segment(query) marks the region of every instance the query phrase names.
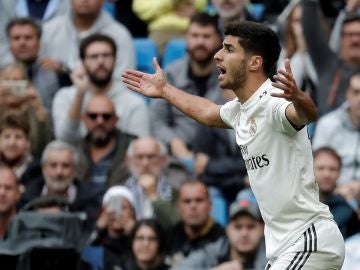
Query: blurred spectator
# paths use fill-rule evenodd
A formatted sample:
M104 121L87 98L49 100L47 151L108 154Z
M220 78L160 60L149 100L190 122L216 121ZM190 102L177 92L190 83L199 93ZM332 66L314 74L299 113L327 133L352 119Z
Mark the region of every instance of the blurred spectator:
M317 75L313 64L307 49L303 33L303 30L301 22L302 14L302 7L300 4L292 5L292 9L281 27L283 31L283 46L277 65L279 67L284 67L286 57L290 59L291 66L295 81L299 88L305 91L315 98L315 87L318 81Z
M67 0L60 1L56 0L37 1L29 0L16 1L12 0L0 0L0 66L11 63L13 60L8 48L7 43L6 30L6 26L10 20L16 17L29 17L43 22L54 18L66 12L69 8L69 1Z
M116 20L125 25L132 35L133 38L144 37L148 37L148 33L147 24L137 16L132 7L133 3L133 0L129 0L127 1L112 1L114 2L115 10L115 16Z
M6 232L12 218L16 215L17 209L17 203L19 202L21 194L20 190L16 176L12 170L6 166L0 165L0 238L2 238Z
M158 219L166 228L176 221L178 221L178 215L174 208L176 199L175 192L168 179L171 175L167 174L168 158L167 152L165 146L159 141L152 137L141 137L131 142L127 151L127 163L131 173L131 177L127 180L125 185L128 186L134 195L135 199L135 205L137 212L141 218L149 218L154 217Z
M76 178L78 170L79 158L78 152L70 145L61 141L51 141L46 147L42 156L42 172L44 179L35 182L27 188L22 196L22 205L24 205L35 198L42 196L56 196L64 198L68 201L70 210L74 212L83 212L87 214L86 229L87 230L91 229L99 212L101 193L93 189L86 183L80 181Z
M0 121L0 164L5 165L12 169L16 176L23 191L35 181L41 178L41 167L39 161L31 155L30 150L31 144L29 140L29 125L26 115L13 112L9 112L1 114Z
M86 130L84 126L80 121L81 115L90 97L95 94L107 94L115 106L116 114L120 119L117 123L117 127L124 132L138 136L148 134L149 130L149 124L146 103L139 95L131 92L118 80L112 79L112 74L114 69L116 53L117 53L115 42L110 37L100 34L95 34L89 36L82 41L80 48L80 55L83 65L78 67L72 74L73 86L61 89L55 96L52 114L55 128L55 136L60 139L67 141L74 141L86 135Z
M30 133L29 135L31 143L31 152L36 156L40 156L46 144L51 140L52 136L50 119L47 111L43 105L38 91L28 83L25 67L19 63L15 63L7 66L0 71L0 114L11 111L27 115L30 127Z
M82 40L92 34L97 33L108 35L114 39L118 48L118 53L116 59L114 77L118 77L126 68L135 68L135 54L131 36L128 30L121 24L115 21L106 11L102 10L103 0L71 0L71 10L64 14L44 24L43 31L41 52L43 56L47 57L48 66L60 73L63 69L72 70L78 65L80 56L78 49Z
M207 269L218 270L243 270L264 269L267 263L267 259L265 254L264 225L259 209L250 189L240 192L238 198L230 205L229 212L229 223L226 228L226 236L222 237L214 243L210 243L202 249L197 251L192 254L176 267L174 269L178 270L182 269L187 270L203 270Z
M241 155L241 152L234 139L234 130L230 129L210 128L202 125L198 127L195 139L193 141L195 156L195 172L198 178L203 180L207 186L215 187L220 190L222 195L229 204L235 199L235 197L240 190L245 187L245 178L247 174L245 163ZM222 104L236 97L232 90L222 90L222 96L218 103Z
M354 234L360 231L360 222L356 212L354 210L348 203L342 195L335 193L337 183L336 183L340 173L341 165L341 158L332 148L324 147L314 151L314 169L315 177L319 187L320 201L328 205L330 210L334 217L334 219L338 225L342 234L345 239Z
M360 232L357 233L357 234L349 238L345 241L345 258L342 270L350 270L359 269L360 265L360 248L359 250L360 242Z
M189 26L190 18L193 15L198 11L201 11L205 9L207 5L207 0L179 0L175 1L157 0L133 0L133 4L132 6L134 11L139 17L148 24L149 37L155 41L158 47L160 55L162 55L164 47L169 40L175 38L184 37L185 33Z
M360 146L359 141L360 135L359 131L360 125L360 73L359 73L352 76L346 92L346 102L339 108L321 117L318 121L313 139L313 149L316 150L321 147L325 146L333 148L339 155L342 161L342 165L339 180L339 185L346 185L353 182L359 186L356 190L352 190L353 195L360 195Z
M220 97L221 91L217 79L219 73L214 60L214 56L221 45L221 34L217 26L216 17L211 16L204 13L198 13L191 18L191 22L186 34L186 39L188 55L170 64L166 70L166 75L169 82L177 87L185 90L186 92L208 98L212 100L216 100ZM159 139L169 146L171 155L175 156L185 163L187 161L191 162L193 158L192 147L193 140L195 136L196 129L200 124L184 115L184 114L164 100L160 99L155 99L151 104L151 112L150 116L151 122L151 130L155 137ZM193 166L188 166L192 170Z
M360 15L360 0L347 0L346 2L346 6L340 11L337 17L331 33L329 44L331 49L335 52L338 52L340 48L340 44L342 32L341 31L343 24L344 21L348 16L349 15L353 13L358 13L356 14Z
M35 21L29 18L17 18L10 21L7 26L7 32L9 47L16 61L23 63L26 68L28 79L39 93L43 103L49 112L51 112L52 102L56 92L60 87L57 75L55 72L49 69L42 63L42 59L38 57L40 46L41 28Z
M123 265L122 269L147 270L166 270L170 267L164 263L165 249L166 246L165 233L163 229L157 221L153 219L144 219L137 223L132 234L131 244L132 256L127 257Z
M101 213L96 222L96 229L91 235L88 241L88 244L94 246L100 246L104 248L104 269L114 269L112 265L116 262L125 258L130 255L130 236L136 224L136 214L134 206L134 197L130 190L123 186L113 186L107 190L103 198Z
M203 248L207 243L214 242L224 235L224 229L217 223L213 219L210 215L211 207L211 203L208 191L204 183L199 181L187 181L182 184L179 191L179 200L178 205L181 221L171 228L168 234L169 238L167 252L167 258L166 262L173 266L177 265L182 260L193 252Z
M350 77L355 73L360 71L360 15L350 15L344 20L341 31L340 52L335 54L328 45L328 41L320 19L320 11L318 1L310 0L302 0L303 14L302 19L303 31L306 44L317 74L319 81L316 91L316 101L320 115L325 113L340 106L345 99L345 93L349 83Z
M115 184L123 184L129 175L125 160L126 152L129 144L136 136L125 133L116 128L116 124L119 119L116 115L114 105L111 100L107 95L99 94L91 97L88 103L85 111L82 116L82 120L85 124L86 128L88 132L86 137L79 141L78 145L83 172L82 180L88 181L96 188L102 189Z
M249 0L211 0L211 2L216 11L219 16L219 25L221 29L223 29L226 23L230 22L234 20L246 20L255 21L255 18L252 17L247 8L247 6L252 2Z

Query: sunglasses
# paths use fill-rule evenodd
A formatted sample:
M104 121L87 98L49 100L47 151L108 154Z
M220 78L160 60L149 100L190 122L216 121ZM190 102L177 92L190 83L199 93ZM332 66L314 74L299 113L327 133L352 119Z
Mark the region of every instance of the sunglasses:
M99 116L100 117L105 121L110 120L113 116L113 114L111 113L91 113L89 112L86 114L88 118L92 120L96 120Z

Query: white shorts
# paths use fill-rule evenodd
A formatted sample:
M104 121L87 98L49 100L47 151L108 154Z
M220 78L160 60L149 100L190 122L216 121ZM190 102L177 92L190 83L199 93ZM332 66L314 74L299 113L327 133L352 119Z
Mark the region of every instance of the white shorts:
M269 261L266 267L267 270L340 270L344 260L345 253L344 240L334 220L319 220L311 225L302 235L297 241L278 257Z

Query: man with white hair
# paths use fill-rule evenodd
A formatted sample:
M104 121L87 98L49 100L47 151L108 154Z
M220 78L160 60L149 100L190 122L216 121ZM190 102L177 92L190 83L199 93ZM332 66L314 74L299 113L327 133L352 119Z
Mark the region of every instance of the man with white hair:
M155 216L156 203L164 204L170 207L170 205L174 198L174 191L167 178L165 173L168 163L168 156L166 147L158 140L153 137L146 136L133 140L130 144L127 151L126 161L132 175L128 179L125 184L132 192L135 196L135 206L140 217L149 218Z
M41 158L43 179L35 182L30 186L26 190L22 197L22 205L40 196L52 196L65 198L69 202L71 211L78 212L85 212L87 215L87 223L89 230L96 219L99 210L101 194L100 192L93 189L88 184L76 179L79 161L78 154L74 148L68 143L61 141L51 141L46 147Z

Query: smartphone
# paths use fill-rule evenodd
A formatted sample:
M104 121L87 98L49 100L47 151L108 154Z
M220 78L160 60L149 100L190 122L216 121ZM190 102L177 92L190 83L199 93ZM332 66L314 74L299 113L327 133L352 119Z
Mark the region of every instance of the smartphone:
M11 94L12 94L16 96L21 96L25 95L28 85L28 81L26 80L1 80L0 83L0 85L10 90Z
M108 210L109 210L114 213L116 218L119 218L121 216L122 206L122 198L119 196L112 196L109 201L107 205Z

